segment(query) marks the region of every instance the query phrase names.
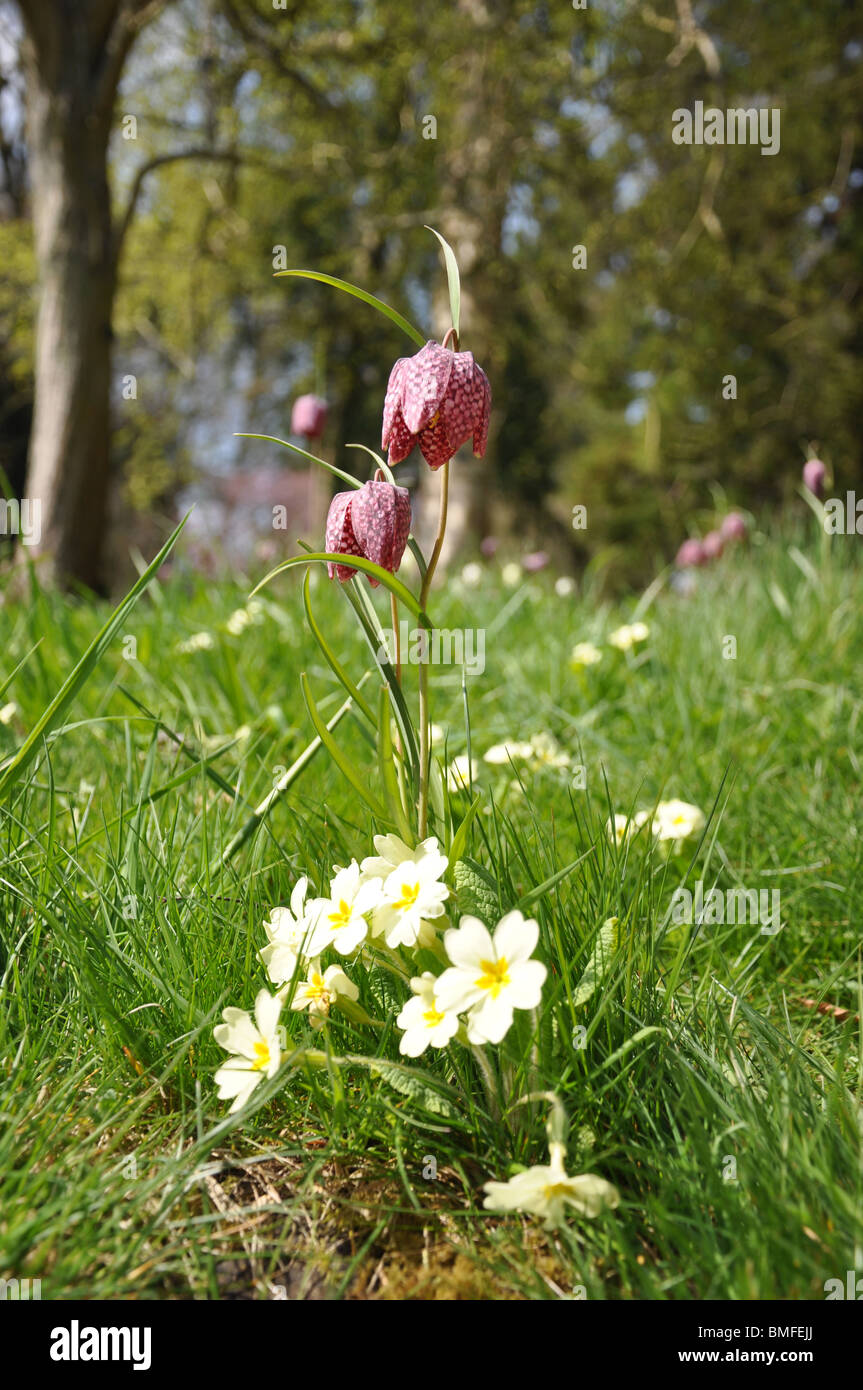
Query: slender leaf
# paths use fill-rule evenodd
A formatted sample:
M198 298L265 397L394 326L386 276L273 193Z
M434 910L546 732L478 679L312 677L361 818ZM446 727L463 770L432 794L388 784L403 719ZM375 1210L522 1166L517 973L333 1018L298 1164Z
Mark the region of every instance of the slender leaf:
M132 587L86 650L32 729L22 746L0 774L0 796L5 795L33 760L44 737L59 724L65 713L94 671L144 591L172 550L188 519L188 512L150 564Z
M308 625L329 665L347 693L372 725L376 728L376 721L373 711L358 688L339 661L325 637L312 612L310 597L310 570L307 569L303 584L303 598Z
M433 233L440 243L443 250L448 282L450 304L452 324L458 338L460 327L460 279L458 267L455 255L450 245L436 229L426 225L426 229Z
M332 464L288 441L273 436L243 432L236 432L235 437L255 439L280 444L307 460L319 465L352 487L357 488L362 486L362 481L356 478Z
M275 577L282 572L298 565L312 563L329 563L349 566L375 578L399 599L420 624L429 630L433 628L432 621L411 591L389 571L364 557L340 553L310 552L304 555L291 557L281 562L264 577L254 588L252 595L256 594Z
M345 281L320 272L298 269L290 269L274 273L277 278L295 276L319 281L341 290L361 300L376 309L398 327L420 347L424 346L426 341L417 329L403 316L379 299L367 292Z
M369 807L377 818L385 822L389 820L386 810L368 788L361 773L339 747L329 731L318 710L312 694L307 675L302 672L301 683L305 702L317 734L333 761L360 797Z

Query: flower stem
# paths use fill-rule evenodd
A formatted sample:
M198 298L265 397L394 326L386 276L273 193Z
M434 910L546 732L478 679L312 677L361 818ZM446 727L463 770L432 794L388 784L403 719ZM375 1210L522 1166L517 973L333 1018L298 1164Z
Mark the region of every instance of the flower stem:
M419 664L420 746L420 784L418 826L420 841L426 837L428 824L429 773L430 751L430 719L428 689L428 663L424 652ZM446 528L448 507L449 459L442 467L438 531L420 593L420 607L425 609L433 578L442 550Z

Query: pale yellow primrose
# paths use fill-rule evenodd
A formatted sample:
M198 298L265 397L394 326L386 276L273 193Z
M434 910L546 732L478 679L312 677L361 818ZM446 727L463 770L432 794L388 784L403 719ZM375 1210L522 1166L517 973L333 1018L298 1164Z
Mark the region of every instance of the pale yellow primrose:
M309 909L314 922L306 953L313 956L319 955L329 946L333 946L341 954L349 954L365 940L369 929L366 917L380 902L383 895L379 878L365 878L357 861L353 859L348 867L337 869L330 885L330 897L314 899Z
M512 1023L514 1009L531 1009L538 1006L547 971L543 963L529 959L538 943L539 929L536 921L526 918L516 909L501 919L493 936L479 919L469 916L462 917L459 928L447 931L444 938L446 952L453 964L437 980L436 997L441 1011L458 1013L468 1009L467 1036L471 1043L500 1043Z
M353 1002L359 998L358 988L338 965L332 965L322 974L319 959L315 959L310 963L307 979L297 984L291 1004L291 1010L298 1011L308 1008L310 1015L323 1020L328 1017L332 1006L341 998Z
M437 981L431 972L425 972L422 976L412 978L409 985L415 996L404 1005L396 1020L396 1025L404 1031L399 1048L401 1055L417 1057L429 1046L440 1048L447 1046L459 1028L459 1020L455 1012L442 1009L436 991Z
M274 1076L279 1067L281 1056L281 1045L278 1033L278 1021L281 1009L281 1000L264 989L257 994L254 1009L254 1023L248 1012L235 1008L226 1008L222 1015L224 1022L215 1027L214 1036L217 1044L233 1055L214 1073L220 1099L234 1098L229 1114L240 1110L262 1079Z
M309 884L308 877L302 876L291 893L290 908L280 906L273 908L268 919L263 924L269 943L259 952L271 981L278 986L291 980L296 970L298 960L308 954L307 948L317 917L306 900Z
M516 1175L507 1182L491 1181L484 1184L486 1210L504 1213L518 1211L541 1217L546 1230L553 1230L564 1223L568 1208L580 1215L593 1218L605 1208L615 1208L619 1203L619 1194L614 1186L595 1174L585 1174L573 1177L568 1176L563 1165L562 1145L551 1145L550 1164L535 1166Z

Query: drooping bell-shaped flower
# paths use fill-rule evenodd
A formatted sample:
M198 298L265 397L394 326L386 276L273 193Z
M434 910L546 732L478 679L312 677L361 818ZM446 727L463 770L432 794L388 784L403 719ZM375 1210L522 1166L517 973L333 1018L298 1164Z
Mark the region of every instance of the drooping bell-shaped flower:
M407 542L411 524L411 508L408 490L385 481L372 481L353 491L335 494L331 503L326 523L326 548L329 553L340 553L361 556L370 560L393 574L399 568ZM345 582L357 572L348 565L328 563L329 577ZM371 586L377 587L380 581L368 575Z
M411 527L411 504L408 490L385 481L369 481L357 490L351 505L351 523L362 554L391 573L395 573L401 563ZM379 581L370 576L370 584L377 586Z
M746 522L741 513L732 511L723 520L720 527L720 534L725 542L734 542L745 539L747 532Z
M455 352L431 340L416 355L396 361L391 371L384 405L382 447L388 448L390 465L406 459L417 443L432 469L440 468L471 436L474 457L483 457L486 449L491 399L491 389L485 373L475 362L471 352Z
M804 466L803 471L803 481L806 488L816 497L821 497L823 493L825 480L827 472L826 466L819 458L809 458Z
M701 541L695 538L689 538L682 543L677 553L675 564L680 569L687 569L700 566L706 561Z
M328 403L322 398L313 394L299 396L293 405L291 417L291 434L304 436L309 439L319 438L324 431L328 414Z
M334 495L329 508L325 531L325 548L327 553L348 554L360 556L363 554L354 533L351 518L351 505L356 494L353 489L349 492L341 492ZM356 573L355 569L342 564L335 565L329 562L327 566L329 579L335 577L343 584Z
M705 536L702 542L702 549L704 557L708 560L718 559L722 554L724 547L724 543L719 531L715 530L711 530Z

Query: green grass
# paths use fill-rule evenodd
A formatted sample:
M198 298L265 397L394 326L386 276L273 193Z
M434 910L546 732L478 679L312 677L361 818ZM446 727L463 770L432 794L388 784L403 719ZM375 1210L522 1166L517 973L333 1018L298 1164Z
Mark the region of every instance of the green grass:
M853 538L836 538L829 553L793 524L722 560L688 599L662 588L641 610L651 635L635 657L612 653L580 677L567 661L576 640L602 641L637 605L607 610L588 576L577 598L559 598L545 575L508 591L491 568L483 588L435 593L430 611L438 625L486 629L486 671L468 681L472 749L549 730L584 773L583 791L562 768L525 773L480 764L481 803L467 852L493 875L501 912L569 864L581 862L531 905L552 970L535 1034L522 1014L500 1051L498 1117L465 1050L425 1054L416 1066L430 1077L424 1090L345 1058L399 1058L394 1018L405 994L370 960L351 967L369 1013L388 1020L382 1035L334 1018L327 1028L328 1067L290 1069L256 1093L248 1113L228 1119L211 1080L222 1056L211 1031L226 1003L249 1007L264 981L262 920L304 871L320 888L334 865L371 852L368 809L320 752L226 867L220 853L313 736L298 678L306 670L322 713L330 718L344 696L305 626L299 580L285 574L263 593L252 623L230 622L261 574L209 583L183 572L181 538L172 577L149 587L3 807L0 885L0 1276L42 1278L42 1297L272 1297L274 1284L297 1296L556 1298L583 1287L588 1298L822 1298L824 1281L863 1267L861 1191L860 759L861 562ZM12 719L0 728L0 758L20 749L108 614L6 578L0 629ZM544 1107L509 1104L536 1090L556 1091L570 1116L569 1171L597 1171L620 1188L619 1209L547 1237L528 1220L483 1214L481 1183L545 1158ZM782 930L772 937L746 925L661 928L683 875L712 886L780 889ZM605 835L606 818L675 795L711 813L705 836L668 861L638 836L619 854ZM313 590L314 613L355 678L368 658L341 595L321 578ZM457 670L432 672L433 719L446 728L449 755L466 751L464 699ZM576 1009L571 999L603 921L618 916L621 946L593 999ZM374 755L360 720L348 715L336 733L375 784ZM286 1023L292 1042L324 1046L300 1016ZM802 1002L823 999L851 1016L839 1020ZM212 634L208 649L177 650L199 631ZM725 637L737 638L736 661L722 656ZM415 707L415 670L405 681Z

